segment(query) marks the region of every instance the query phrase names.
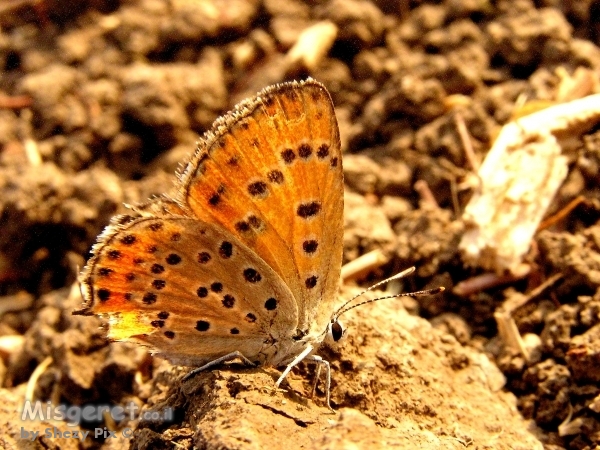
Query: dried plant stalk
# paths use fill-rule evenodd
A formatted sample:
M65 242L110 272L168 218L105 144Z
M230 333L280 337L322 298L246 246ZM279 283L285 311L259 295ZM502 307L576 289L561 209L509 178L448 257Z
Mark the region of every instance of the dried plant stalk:
M600 95L593 95L578 100L550 107L507 124L503 128L478 172L481 185L468 204L463 215L467 230L462 239L460 246L465 263L499 273L516 271L529 248L533 236L555 195L568 173L567 161L560 144L563 138L576 135L600 120Z

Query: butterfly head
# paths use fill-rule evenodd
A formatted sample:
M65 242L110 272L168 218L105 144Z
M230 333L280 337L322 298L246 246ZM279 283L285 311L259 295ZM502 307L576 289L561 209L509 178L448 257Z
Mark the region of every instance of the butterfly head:
M346 329L338 318L334 316L328 324L324 341L325 343L330 344L338 343L344 339L347 333L347 329Z

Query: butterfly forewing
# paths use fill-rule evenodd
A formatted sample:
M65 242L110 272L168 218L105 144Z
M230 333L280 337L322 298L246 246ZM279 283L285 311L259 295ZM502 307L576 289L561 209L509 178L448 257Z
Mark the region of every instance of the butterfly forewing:
M280 275L291 291L298 305L299 329L306 332L311 327L324 328L331 315L338 285L342 254L343 182L338 128L331 100L324 87L313 80L300 83L289 83L265 89L255 99L242 103L231 113L218 121L215 127L199 145L199 149L183 171L179 202L187 207L194 216L204 221L217 224L241 240Z
M86 267L83 280L88 290L84 312L107 315L110 325L109 337L120 340L128 340L150 345L175 362L191 365L201 364L234 351L239 351L251 360L264 361L269 353L269 339L290 339L298 320L297 307L290 291L281 279L264 261L237 239L219 227L193 218L170 216L137 218L121 225L118 218L107 229L94 250L94 255Z

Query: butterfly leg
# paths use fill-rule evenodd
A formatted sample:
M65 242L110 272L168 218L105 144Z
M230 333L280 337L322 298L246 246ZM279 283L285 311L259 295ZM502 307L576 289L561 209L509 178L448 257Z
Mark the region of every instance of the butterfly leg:
M316 373L314 379L313 385L310 398L311 397L312 398L315 396L316 392L316 390L319 378L321 373L322 365L317 363L316 366Z
M326 372L326 403L329 410L335 412L330 405L331 372L329 362L324 360L319 355L310 355L314 348L312 345L308 345L296 358L289 363L275 384L277 388L285 378L288 375L292 368L305 359L310 362L317 364L317 375L313 389L313 395L316 388L316 382L320 374L321 367L325 366Z
M294 367L307 357L314 348L310 343L306 348L289 363L278 379L275 384L278 389L282 382L289 373L293 367Z
M228 354L218 358L198 368L194 369L187 374L182 378L182 381L186 381L199 373L208 369L229 361L240 358L244 364L254 367L256 365L249 360L242 354L238 351L235 351Z
M326 405L330 411L335 413L330 404L331 375L331 370L329 362L323 359L317 355L309 355L306 357L306 361L315 363L317 365L317 369L312 391L311 397L314 396L322 367L325 367L326 377Z

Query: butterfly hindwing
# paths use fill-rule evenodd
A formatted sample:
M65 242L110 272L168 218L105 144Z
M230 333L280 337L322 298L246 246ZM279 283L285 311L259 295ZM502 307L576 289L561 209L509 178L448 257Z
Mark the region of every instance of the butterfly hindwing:
M266 359L261 353L268 343L268 338L289 339L296 328L298 317L296 304L289 290L278 275L259 257L243 243L216 225L203 222L197 219L179 216L129 218L121 216L113 220L94 248L94 254L82 276L86 303L83 312L105 315L110 323L109 337L116 340L133 341L151 346L174 362L191 365L198 365L237 350L250 358Z

